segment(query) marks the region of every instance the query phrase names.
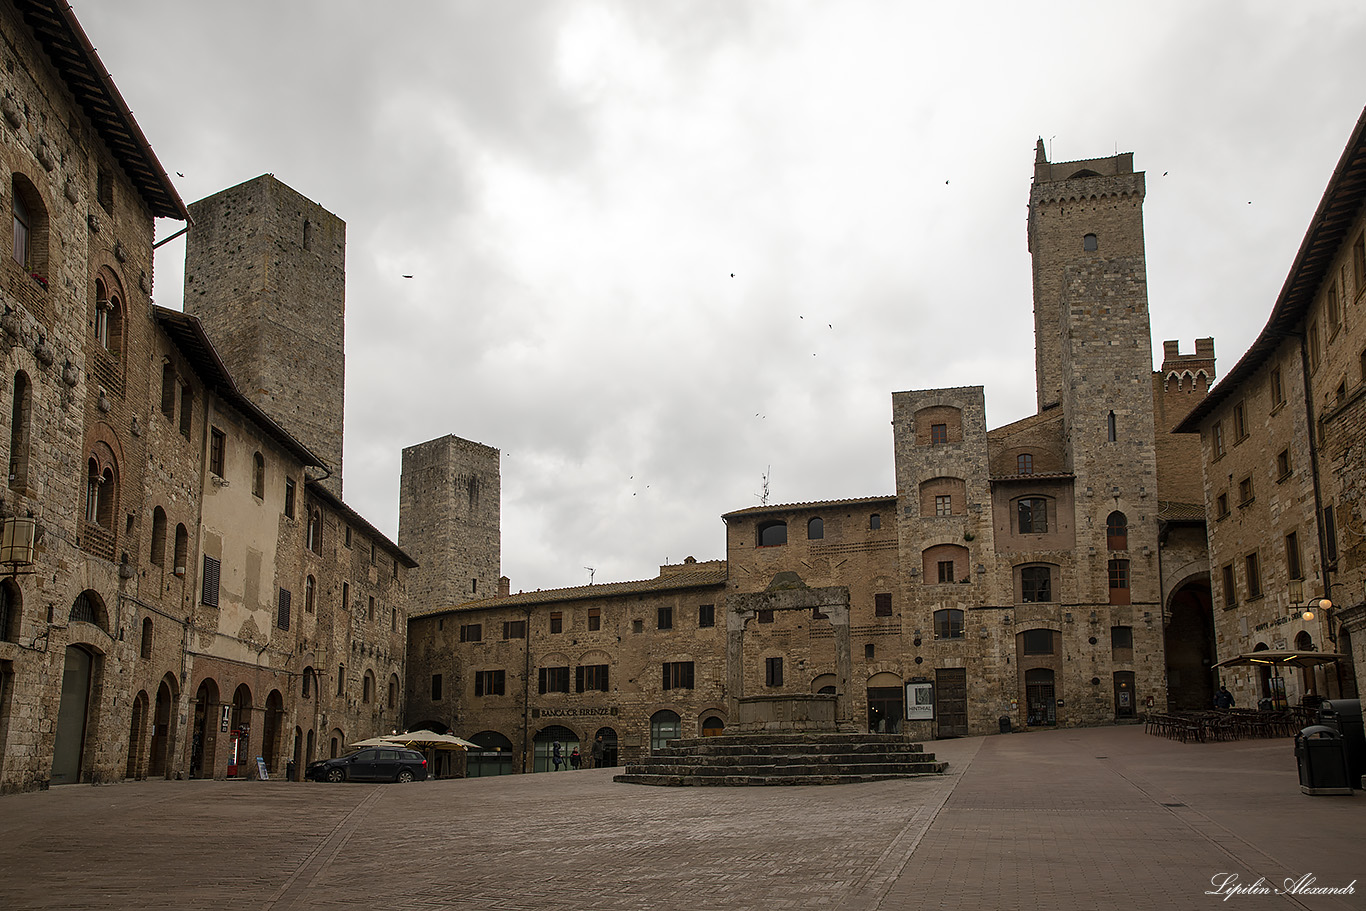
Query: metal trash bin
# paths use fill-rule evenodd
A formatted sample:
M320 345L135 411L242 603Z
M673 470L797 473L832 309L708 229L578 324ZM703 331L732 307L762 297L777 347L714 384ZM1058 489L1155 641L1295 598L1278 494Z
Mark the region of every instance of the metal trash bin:
M1000 733L1011 733L1012 729L1012 723L1010 717L1006 716L1001 716L998 720L998 724Z
M1347 755L1343 737L1333 728L1322 725L1314 725L1302 729L1295 737L1295 753L1298 767L1301 792L1316 796L1335 795L1351 795L1352 789L1348 778Z
M1321 701L1319 708L1319 723L1336 730L1341 734L1346 749L1349 780L1355 787L1359 787L1366 772L1366 727L1363 723L1362 707L1360 699L1333 699Z

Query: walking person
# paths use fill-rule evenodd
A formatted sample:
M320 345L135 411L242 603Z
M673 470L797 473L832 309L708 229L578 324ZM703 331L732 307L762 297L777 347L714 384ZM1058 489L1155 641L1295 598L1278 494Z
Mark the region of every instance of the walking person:
M569 759L569 764L572 770L579 770L581 763L581 755L578 747L576 744L571 753Z
M562 744L557 740L552 743L552 755L553 771L559 771L563 761L562 752Z

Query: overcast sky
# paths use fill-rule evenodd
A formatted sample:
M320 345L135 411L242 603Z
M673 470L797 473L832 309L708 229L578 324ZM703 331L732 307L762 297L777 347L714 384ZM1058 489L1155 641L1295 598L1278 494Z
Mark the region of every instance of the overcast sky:
M660 563L724 557L723 513L757 504L768 471L772 504L894 494L890 407L894 390L984 384L991 428L1034 412L1032 299L1024 223L1037 137L1057 162L1131 151L1147 176L1146 245L1155 359L1164 340L1214 336L1221 372L1229 370L1261 329L1366 96L1366 5L1354 2L937 3L841 2L354 2L73 0L76 13L186 203L268 171L348 222L345 500L396 539L401 447L452 433L502 450L502 567L518 591L602 582L654 577ZM185 244L177 239L158 251L154 299L179 309Z

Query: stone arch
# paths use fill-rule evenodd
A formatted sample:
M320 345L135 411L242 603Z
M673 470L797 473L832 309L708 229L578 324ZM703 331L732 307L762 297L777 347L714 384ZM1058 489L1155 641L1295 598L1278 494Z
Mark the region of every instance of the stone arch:
M269 771L274 772L279 769L279 759L282 754L281 736L284 724L284 706L282 694L278 689L273 689L266 698L263 720L261 743L261 754Z
M142 778L146 729L149 710L149 699L145 690L140 690L134 698L132 706L125 778L132 779Z
M172 778L172 772L170 760L172 747L176 739L178 715L177 707L179 701L178 682L174 674L167 672L160 681L152 715L152 734L148 760L148 776Z
M94 310L92 323L96 343L116 359L121 359L126 347L127 304L121 281L113 269L105 264L97 270L94 282Z
M1166 598L1164 613L1164 648L1166 664L1168 711L1204 711L1212 706L1214 693L1218 685L1213 667L1216 657L1215 630L1211 589L1208 572L1194 572L1179 580Z
M205 677L197 684L193 703L192 724L189 748L189 773L191 778L211 778L215 776L221 721L221 697L217 681L211 677Z
M103 598L96 592L90 589L86 589L79 594L73 602L68 618L70 622L83 622L88 623L107 633L109 629L109 623L108 612Z

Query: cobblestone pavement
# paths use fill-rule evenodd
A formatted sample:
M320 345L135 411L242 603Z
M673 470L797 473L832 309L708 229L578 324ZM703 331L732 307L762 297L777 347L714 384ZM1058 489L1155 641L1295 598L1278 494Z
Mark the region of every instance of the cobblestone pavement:
M1291 740L1180 745L1129 727L1021 733L926 744L952 766L945 777L826 787L681 789L615 784L610 769L394 785L263 782L138 782L101 787L73 786L0 798L0 909L481 909L523 911L713 909L933 909L1366 908L1366 797L1311 797L1300 794ZM1315 887L1355 884L1353 895L1208 895L1215 875L1236 875L1238 885L1282 888L1286 878L1316 877Z

